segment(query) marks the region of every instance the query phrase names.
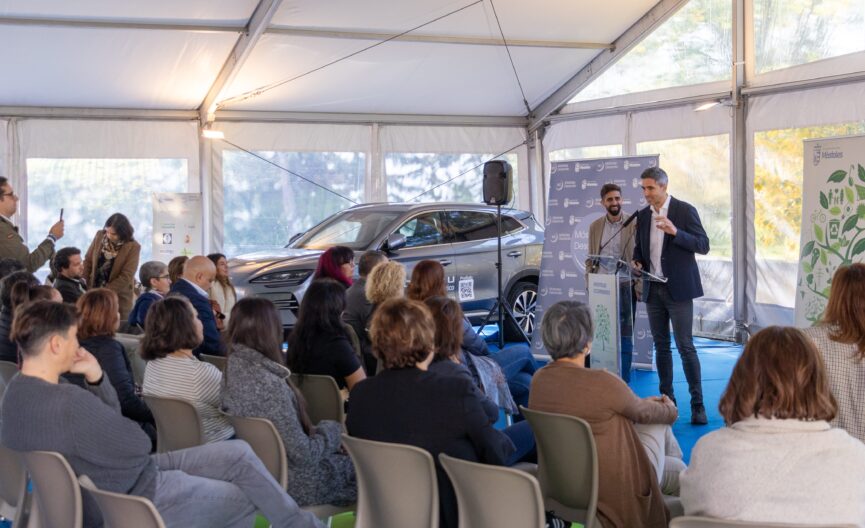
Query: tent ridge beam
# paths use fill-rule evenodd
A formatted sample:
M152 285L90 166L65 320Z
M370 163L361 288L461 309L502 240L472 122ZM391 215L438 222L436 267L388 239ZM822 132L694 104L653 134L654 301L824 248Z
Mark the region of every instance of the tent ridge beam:
M271 26L266 33L293 36L382 41L393 37L392 34L377 32L366 32L343 29L307 28L283 26ZM498 38L420 34L409 33L392 39L398 41L449 44L476 45L489 46L504 46L504 42ZM527 39L508 39L507 46L516 47L561 48L570 49L612 49L613 44L603 43L568 41Z
M124 21L116 21L101 19L63 19L16 17L0 17L0 25L11 26L30 26L89 29L121 29L179 31L221 33L241 33L246 28L228 24L186 24L140 21L136 22Z
M224 89L229 86L241 69L243 64L249 56L258 41L264 33L281 4L281 0L260 0L243 31L238 39L220 71L203 100L199 108L200 119L202 126L214 120L217 101Z
M614 41L611 48L603 50L593 59L533 110L530 119L529 129L533 130L542 126L549 116L559 111L573 96L603 73L634 46L640 42L684 5L689 0L661 0Z
M460 115L425 115L403 114L361 113L292 112L288 111L262 111L218 110L218 118L220 122L281 122L314 123L370 124L401 125L441 125L464 126L496 126L524 128L527 124L527 119L523 116L482 116Z

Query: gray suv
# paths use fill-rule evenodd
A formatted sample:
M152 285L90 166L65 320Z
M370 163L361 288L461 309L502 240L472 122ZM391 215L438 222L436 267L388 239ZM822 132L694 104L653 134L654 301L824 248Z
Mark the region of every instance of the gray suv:
M464 311L474 324L479 324L494 304L496 297L496 209L490 206L454 203L380 203L355 206L335 214L303 234L295 235L284 249L265 251L238 256L229 262L231 277L240 295L254 295L271 299L279 310L285 327L293 326L301 300L311 280L320 254L329 247L339 245L350 247L358 254L371 249L380 250L406 267L409 277L416 262L426 259L438 260L445 268L449 295L461 302ZM528 212L506 208L502 213L503 292L521 327L530 334L534 327L534 313L543 242L543 229ZM517 329L511 323L505 328L508 339L517 338Z

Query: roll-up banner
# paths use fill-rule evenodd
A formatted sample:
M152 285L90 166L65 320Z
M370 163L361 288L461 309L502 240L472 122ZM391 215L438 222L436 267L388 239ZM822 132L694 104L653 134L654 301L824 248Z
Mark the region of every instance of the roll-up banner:
M153 259L167 263L176 256L192 256L202 254L203 248L202 223L202 206L201 195L197 193L153 193Z
M596 219L605 214L600 195L600 189L606 183L615 183L622 188L622 210L627 216L647 205L640 186L640 175L645 169L658 166L658 155L552 162L544 243L539 284L539 299L535 314L536 321L540 322L546 308L562 300L588 301L587 294L585 261L588 255L589 226ZM638 302L634 332L634 366L640 368L652 368L652 340L644 303ZM539 331L533 334L533 352L546 355Z
M820 320L828 300L832 276L839 267L855 262L865 262L865 136L847 136L849 137L825 138L804 141L804 160L800 241L800 252L795 303L795 324L800 327L808 327Z

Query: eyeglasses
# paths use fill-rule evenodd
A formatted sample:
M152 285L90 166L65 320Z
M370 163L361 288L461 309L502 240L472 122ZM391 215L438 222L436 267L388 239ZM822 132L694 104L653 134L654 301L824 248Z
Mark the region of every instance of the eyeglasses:
M170 275L168 274L164 274L166 275L162 275L158 276L158 279L166 279L170 278Z

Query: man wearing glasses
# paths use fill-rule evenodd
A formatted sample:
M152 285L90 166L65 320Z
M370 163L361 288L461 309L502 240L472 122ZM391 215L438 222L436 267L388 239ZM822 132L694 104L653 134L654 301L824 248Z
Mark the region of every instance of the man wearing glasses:
M52 226L45 240L34 250L30 252L17 228L10 218L17 213L19 197L15 194L7 178L0 176L0 258L12 258L21 262L29 272L34 272L53 256L55 242L64 235L64 223L61 219Z

